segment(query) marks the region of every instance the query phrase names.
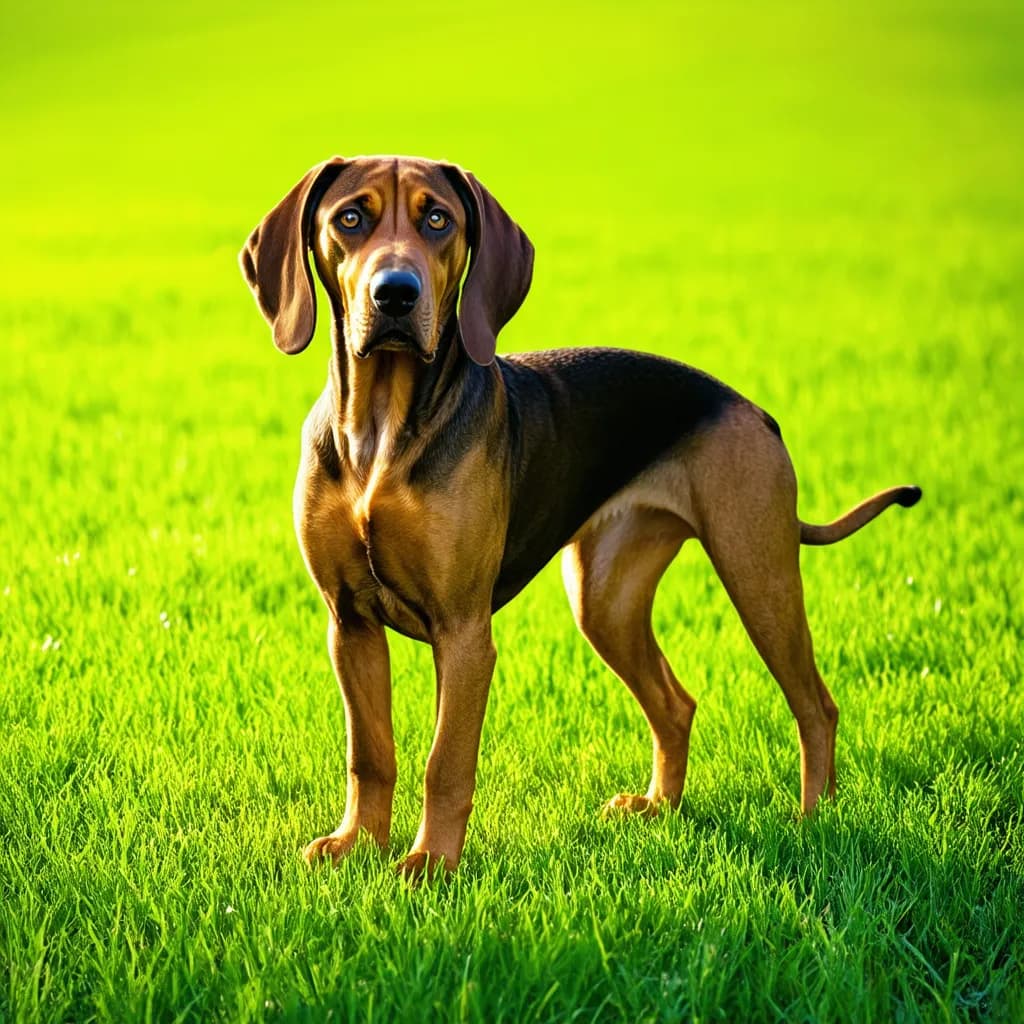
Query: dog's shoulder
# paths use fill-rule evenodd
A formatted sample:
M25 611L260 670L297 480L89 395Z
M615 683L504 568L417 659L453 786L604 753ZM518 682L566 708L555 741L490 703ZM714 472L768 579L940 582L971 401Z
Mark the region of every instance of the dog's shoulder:
M308 413L302 427L302 446L303 460L308 469L314 469L333 481L340 480L342 473L341 460L334 436L331 392L328 386L321 394Z

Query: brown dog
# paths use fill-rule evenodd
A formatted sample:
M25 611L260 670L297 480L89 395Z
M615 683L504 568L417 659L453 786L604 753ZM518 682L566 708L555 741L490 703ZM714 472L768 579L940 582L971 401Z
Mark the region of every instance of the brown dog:
M695 702L677 682L651 631L651 608L658 580L685 540L696 536L707 551L759 653L780 685L799 726L803 812L835 788L834 748L838 711L815 667L799 572L799 544L830 544L851 534L891 504L914 505L921 490L904 486L880 493L829 526L810 526L797 519L795 475L774 419L722 383L678 362L619 350L559 350L495 359L496 335L524 301L532 276L533 248L524 234L473 176L452 165L405 158L331 159L311 170L260 223L241 252L242 269L281 350L293 355L307 347L315 330L315 294L308 251L331 302L333 347L327 386L306 420L294 508L297 532L308 568L329 609L328 644L345 703L348 782L345 816L337 830L308 844L306 860L344 857L362 829L387 846L396 773L386 626L432 645L437 673L437 729L426 769L424 807L418 834L399 870L414 877L441 864L454 870L462 851L474 791L479 742L495 657L490 619L563 547L565 584L580 630L640 702L654 737L653 774L646 795L616 795L607 808L648 814L681 800Z

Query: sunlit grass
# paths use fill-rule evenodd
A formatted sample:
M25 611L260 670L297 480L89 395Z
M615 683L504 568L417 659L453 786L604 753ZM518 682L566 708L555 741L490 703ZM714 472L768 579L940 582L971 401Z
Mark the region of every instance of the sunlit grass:
M5 28L0 145L0 411L0 497L0 1020L148 1019L541 1020L1018 1020L1023 1017L1024 779L1020 556L1024 531L1021 326L1024 309L1024 71L1020 12L1008 7L654 6L638 14L605 5L498 14L447 7L429 24L398 7L386 23L345 10L177 9L175 15L36 9ZM688 545L665 579L654 614L659 638L699 705L684 808L652 822L600 822L596 811L610 794L646 785L650 743L638 708L577 635L553 566L495 621L499 655L465 860L449 886L409 891L392 871L415 832L433 705L430 651L396 637L392 645L400 777L391 852L361 848L335 872L305 869L302 844L336 824L343 805L344 715L324 649L324 613L292 539L290 497L301 419L323 383L326 339L293 361L277 354L236 270L235 253L253 225L307 167L333 152L414 152L470 165L528 230L539 250L533 294L500 341L504 350L578 343L628 345L682 358L724 377L779 419L800 478L802 516L825 520L880 486L917 481L926 497L834 549L807 551L802 562L818 662L841 708L838 803L799 824L796 728L698 546Z

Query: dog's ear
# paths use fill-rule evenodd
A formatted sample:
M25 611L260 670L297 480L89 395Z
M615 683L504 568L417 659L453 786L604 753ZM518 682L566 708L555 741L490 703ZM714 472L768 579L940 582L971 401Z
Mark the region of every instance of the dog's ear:
M525 234L473 175L454 165L444 165L444 171L463 202L468 218L468 236L471 254L469 268L463 285L458 315L459 330L464 349L476 364L488 365L494 361L497 335L520 307L530 287L535 249Z
M271 326L276 347L288 354L295 354L306 348L313 336L316 320L316 300L313 280L308 258L312 217L323 194L340 172L345 162L341 157L334 157L311 169L263 219L252 233L238 257L242 271L263 315Z

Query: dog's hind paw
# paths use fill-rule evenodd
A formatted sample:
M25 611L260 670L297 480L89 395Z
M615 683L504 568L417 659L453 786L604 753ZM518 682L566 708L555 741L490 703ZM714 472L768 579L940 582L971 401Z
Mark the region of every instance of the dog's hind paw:
M645 817L653 817L659 814L659 803L644 795L636 794L620 793L605 803L601 811L601 818L606 819L628 815L635 815Z

